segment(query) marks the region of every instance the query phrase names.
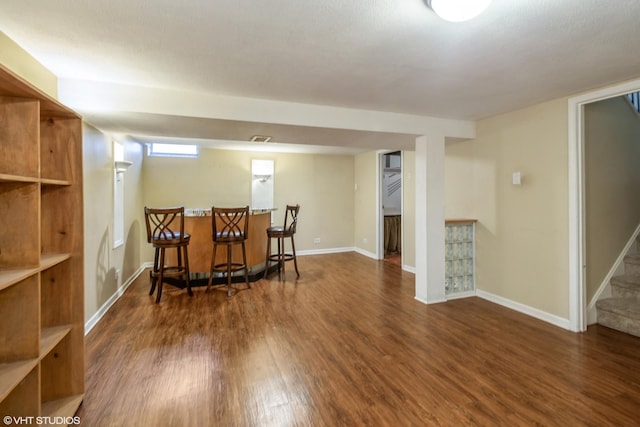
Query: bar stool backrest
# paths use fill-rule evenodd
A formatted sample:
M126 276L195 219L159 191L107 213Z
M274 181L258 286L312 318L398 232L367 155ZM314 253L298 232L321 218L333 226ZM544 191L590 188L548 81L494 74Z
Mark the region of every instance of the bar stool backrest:
M283 228L291 234L293 234L296 232L298 213L300 209L300 205L287 205L286 207L285 220Z
M149 208L145 207L145 220L147 232L147 237L148 243L159 242L167 244L183 242L187 237L184 232L184 207L160 208Z
M248 239L249 206L241 208L218 208L212 207L212 238L214 242L227 242L242 241Z

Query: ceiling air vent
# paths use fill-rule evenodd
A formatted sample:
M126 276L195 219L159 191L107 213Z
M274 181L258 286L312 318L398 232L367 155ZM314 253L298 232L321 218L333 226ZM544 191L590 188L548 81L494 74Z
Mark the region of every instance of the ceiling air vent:
M253 142L262 143L266 143L270 141L271 140L271 136L255 135L251 137L250 141Z

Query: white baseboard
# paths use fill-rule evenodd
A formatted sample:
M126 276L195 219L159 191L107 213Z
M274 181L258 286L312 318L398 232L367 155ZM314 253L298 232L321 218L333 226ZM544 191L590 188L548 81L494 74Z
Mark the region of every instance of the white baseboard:
M122 296L127 289L138 277L145 269L154 267L152 262L142 264L136 272L124 283L117 290L99 309L85 324L85 334L86 336L99 321L113 304Z
M416 274L416 269L415 267L404 264L402 266L402 270L415 274Z
M462 292L446 295L446 300L451 300L465 298L477 296L477 292L474 290L470 291Z
M571 331L571 325L569 320L540 310L499 296L482 290L476 290L476 295L481 298L503 306L514 310L538 319L562 328Z
M424 304L431 305L429 304L442 303L448 301L445 299L438 300L428 301L417 296L415 296L414 299Z
M598 300L612 296L611 295L610 281L613 277L624 273L624 257L628 254L633 253L632 249L640 232L640 225L639 225L621 252L611 268L603 280L598 289L590 301L587 306L587 324L589 325L597 323L597 313L596 304Z
M342 248L333 248L313 250L307 250L297 251L296 254L297 256L314 255L329 254L334 253L351 252L356 249L353 247L344 247Z
M365 250L361 248L355 247L351 249L352 250L364 256L366 256L373 259L378 260L378 258L376 254Z

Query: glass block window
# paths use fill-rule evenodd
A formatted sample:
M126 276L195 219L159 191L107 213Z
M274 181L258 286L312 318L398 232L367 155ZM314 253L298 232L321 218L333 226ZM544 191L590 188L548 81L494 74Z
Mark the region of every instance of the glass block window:
M445 235L445 293L448 295L459 293L472 291L475 289L474 274L474 222L452 222L446 224Z

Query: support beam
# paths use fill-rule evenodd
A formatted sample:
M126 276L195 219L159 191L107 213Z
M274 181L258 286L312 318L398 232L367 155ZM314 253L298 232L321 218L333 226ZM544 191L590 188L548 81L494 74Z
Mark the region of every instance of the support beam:
M444 187L445 139L444 134L416 137L415 164L415 202L416 206L415 217L416 247L415 251L416 259L415 298L423 303L435 303L445 301L445 229L444 206Z

